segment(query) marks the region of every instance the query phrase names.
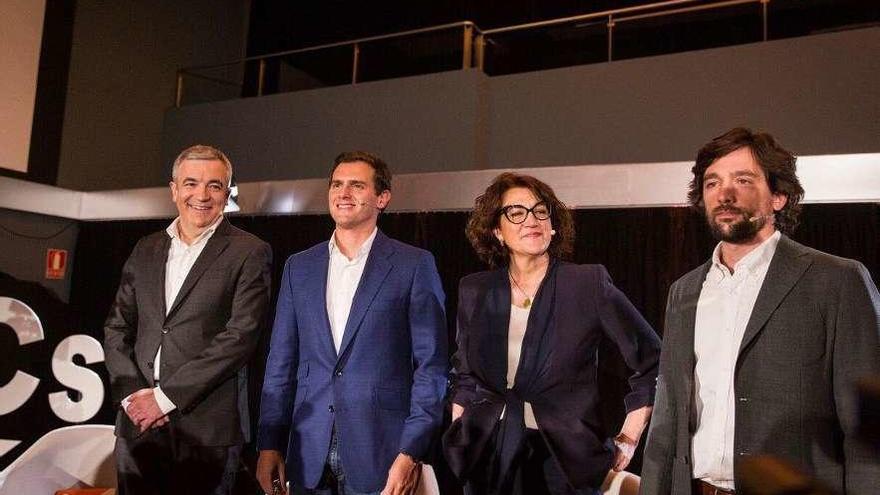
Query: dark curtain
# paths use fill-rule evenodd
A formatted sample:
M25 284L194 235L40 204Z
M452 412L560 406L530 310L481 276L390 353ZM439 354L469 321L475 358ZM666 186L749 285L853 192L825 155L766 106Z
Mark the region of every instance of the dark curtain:
M714 244L700 215L688 208L577 209L574 213L577 235L574 261L580 263L601 263L607 267L615 282L661 335L667 289L674 280L703 262L710 256ZM80 312L84 332L99 335L118 283L122 266L137 240L148 233L165 228L169 221L138 221L86 222L81 225L72 279L71 306ZM434 254L446 293L450 343L454 349L455 324L454 320L458 280L464 275L484 268L472 251L463 233L467 218L467 212L420 212L386 214L380 220L380 228L391 237L427 249ZM805 206L801 225L793 236L795 240L830 253L859 260L867 266L876 282L880 273L880 204L825 204ZM232 223L266 240L274 249L273 273L276 292L284 262L289 255L329 238L334 225L327 215L231 217ZM626 390L627 370L613 344L600 347L600 377L607 428L612 432L623 420L622 398ZM266 338L252 365L253 398L257 398L265 361ZM435 465L443 494L459 493L443 462ZM628 470L639 473L641 460L638 455Z

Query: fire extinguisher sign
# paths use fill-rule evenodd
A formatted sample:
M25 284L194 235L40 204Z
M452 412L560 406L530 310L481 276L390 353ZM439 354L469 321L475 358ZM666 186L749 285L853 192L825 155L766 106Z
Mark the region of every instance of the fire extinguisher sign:
M67 250L51 248L47 250L46 265L46 270L45 279L63 279L65 275L67 262Z

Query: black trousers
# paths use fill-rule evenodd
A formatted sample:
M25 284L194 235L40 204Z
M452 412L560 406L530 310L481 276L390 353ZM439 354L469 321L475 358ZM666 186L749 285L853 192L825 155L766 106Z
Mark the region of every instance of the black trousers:
M508 495L593 495L599 492L595 490L575 490L569 483L556 460L552 455L538 430L527 429L512 466L510 472L500 474L503 478L500 492ZM492 478L498 470L492 465L498 461L496 456L490 454L475 471L465 488L465 495L492 495L491 487L496 486L496 480Z
M163 494L224 495L231 494L235 483L235 477L241 461L241 445L212 447L190 444L177 437L171 429L165 427L148 432L136 439L117 438L115 448L117 467L118 495L158 495Z

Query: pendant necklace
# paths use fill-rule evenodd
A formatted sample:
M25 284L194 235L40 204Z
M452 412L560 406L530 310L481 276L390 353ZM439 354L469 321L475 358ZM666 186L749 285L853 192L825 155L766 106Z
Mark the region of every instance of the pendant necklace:
M510 280L511 280L515 288L520 292L523 297L524 295L524 300L522 304L522 308L527 309L531 306L534 296L529 296L518 283L515 279L510 271L508 271Z

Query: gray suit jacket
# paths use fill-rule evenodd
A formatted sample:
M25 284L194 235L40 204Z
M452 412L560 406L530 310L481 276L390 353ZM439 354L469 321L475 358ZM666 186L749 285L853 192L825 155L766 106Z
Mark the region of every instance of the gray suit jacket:
M781 458L823 481L837 492L851 494L875 493L880 484L880 459L856 439L857 401L854 383L861 377L880 374L880 296L865 267L856 261L835 257L804 246L782 236L744 333L735 369L735 483L739 482L741 461L749 455L768 454ZM646 446L640 494L690 494L692 468L691 457L695 313L703 282L712 261L708 262L677 280L669 291L655 406Z
M246 364L256 347L269 302L271 247L256 237L232 226L224 219L219 225L188 274L167 316L165 298L165 268L170 242L169 236L163 231L141 238L124 266L120 286L105 325L105 361L110 376L112 397L117 406L123 398L140 389L154 386L153 361L161 344L161 388L178 408L171 413L168 427L174 429L177 436L192 444L210 446L233 445L248 439L249 432L247 411ZM139 430L120 408L116 421L116 435L133 438Z

